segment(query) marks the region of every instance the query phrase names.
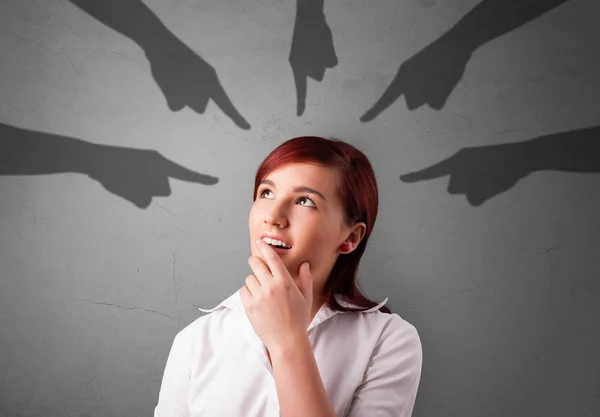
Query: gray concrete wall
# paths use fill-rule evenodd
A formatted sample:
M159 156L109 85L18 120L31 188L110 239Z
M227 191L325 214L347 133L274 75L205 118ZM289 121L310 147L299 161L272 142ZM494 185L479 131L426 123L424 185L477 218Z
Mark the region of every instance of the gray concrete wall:
M250 253L247 226L255 169L269 151L286 139L301 135L339 137L361 148L373 162L380 188L380 215L359 272L362 289L375 301L389 296L389 307L419 328L424 350L422 381L414 413L415 417L452 416L600 416L600 214L600 101L600 3L595 0L547 1L501 0L406 1L326 0L319 20L319 2L308 2L292 45L296 6L293 0L171 0L165 1L3 0L0 11L0 416L137 416L152 414L173 335L201 315L197 306L212 307L243 285ZM303 103L302 80L308 82Z

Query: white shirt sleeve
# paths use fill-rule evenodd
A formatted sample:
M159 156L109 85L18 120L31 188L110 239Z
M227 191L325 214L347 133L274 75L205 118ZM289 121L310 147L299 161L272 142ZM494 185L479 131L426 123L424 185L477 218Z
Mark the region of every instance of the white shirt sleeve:
M190 365L192 357L192 347L190 342L186 339L187 333L182 330L175 336L166 364L160 389L158 403L155 408L154 413L154 417L189 417L188 400L188 396L190 381Z
M356 389L350 406L344 417L410 417L412 414L420 381L422 365L422 348L420 339L416 328L397 315L393 315L383 330L369 361L362 382Z

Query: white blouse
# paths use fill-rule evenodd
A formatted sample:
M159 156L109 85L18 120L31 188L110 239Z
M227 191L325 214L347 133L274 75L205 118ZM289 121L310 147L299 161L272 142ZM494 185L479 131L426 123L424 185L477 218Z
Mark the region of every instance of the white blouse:
M254 417L279 416L279 407L273 371L264 345L253 329L247 317L238 291L211 310L199 309L209 314L198 318L183 329L175 337L166 364L154 417ZM381 304L363 312L340 312L323 305L313 319L307 330L321 378L338 417L411 417L420 381L422 363L422 345L416 328L396 314L387 314L376 310L386 303L387 298ZM335 296L343 306L354 306L343 298Z

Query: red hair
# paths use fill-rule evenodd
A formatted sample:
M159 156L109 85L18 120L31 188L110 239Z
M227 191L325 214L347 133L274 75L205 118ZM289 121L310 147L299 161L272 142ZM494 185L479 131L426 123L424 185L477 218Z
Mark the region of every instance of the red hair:
M350 253L339 256L324 286L325 302L330 308L340 311L362 311L345 307L339 304L334 296L338 294L343 295L350 302L366 309L371 308L379 304L366 298L357 286L356 277L357 269L375 222L378 210L378 190L375 175L369 160L360 150L349 144L337 139L328 139L312 136L304 136L290 139L281 144L270 153L261 164L256 172L253 200L255 200L257 191L261 181L273 171L288 163L309 163L337 169L341 174L338 189L341 200L345 208L346 222L349 226L356 222L363 222L367 225L365 235L355 250ZM392 312L383 305L379 310L386 313Z

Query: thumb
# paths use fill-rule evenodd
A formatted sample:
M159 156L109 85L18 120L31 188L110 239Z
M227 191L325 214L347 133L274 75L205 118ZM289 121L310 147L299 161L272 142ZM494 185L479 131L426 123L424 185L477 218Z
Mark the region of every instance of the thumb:
M304 297L307 299L307 297L312 297L313 285L313 279L312 275L310 271L309 264L308 262L304 262L300 267L299 272L298 287Z

